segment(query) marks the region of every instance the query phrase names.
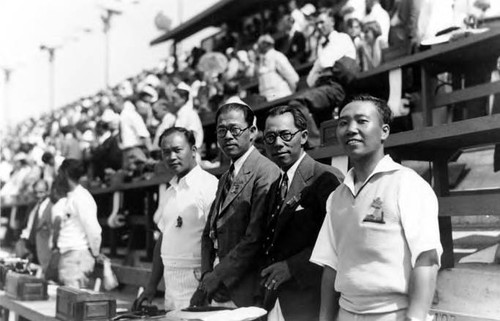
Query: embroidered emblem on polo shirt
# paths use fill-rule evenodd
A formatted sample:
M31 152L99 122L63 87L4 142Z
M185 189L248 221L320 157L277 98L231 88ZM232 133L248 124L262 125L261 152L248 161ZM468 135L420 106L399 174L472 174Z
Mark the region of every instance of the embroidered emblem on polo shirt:
M384 213L382 207L382 201L379 196L373 200L371 205L370 208L371 213L365 216L365 217L362 222L370 222L382 224L385 224L384 217Z

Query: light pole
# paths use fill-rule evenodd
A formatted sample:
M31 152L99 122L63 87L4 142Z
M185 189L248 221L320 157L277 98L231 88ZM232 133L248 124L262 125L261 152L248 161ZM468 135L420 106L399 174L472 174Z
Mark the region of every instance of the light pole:
M5 88L4 95L4 101L5 125L9 126L10 122L10 79L13 69L5 67L0 68L4 71L4 84Z
M49 55L49 107L52 112L55 108L55 51L60 47L53 46L41 45L39 50L46 51L47 51Z
M111 20L113 16L121 14L120 10L108 8L102 8L106 13L100 17L103 23L103 30L105 37L105 57L104 72L105 84L107 88L109 88L109 84L110 62L110 38L109 33L111 26Z

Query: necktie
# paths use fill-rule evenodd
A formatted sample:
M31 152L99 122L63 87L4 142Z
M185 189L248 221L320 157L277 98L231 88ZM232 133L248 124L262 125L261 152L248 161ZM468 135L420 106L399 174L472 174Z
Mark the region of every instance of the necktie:
M221 207L230 189L234 179L234 164L231 164L228 174L226 177L221 194L219 205L219 209Z
M267 236L263 244L264 249L266 255L269 255L269 251L272 247L275 231L278 221L279 214L285 200L288 188L288 177L286 173L283 173L281 179L280 185L276 191L275 198L275 202L274 209L271 216L267 229Z
M283 175L279 190L280 194L279 205L278 210L281 209L282 206L287 194L288 188L288 176L285 172Z

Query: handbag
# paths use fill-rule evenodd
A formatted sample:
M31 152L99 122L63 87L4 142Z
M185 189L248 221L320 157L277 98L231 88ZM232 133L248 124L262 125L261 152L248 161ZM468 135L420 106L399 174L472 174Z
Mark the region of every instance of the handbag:
M61 254L58 248L53 248L50 257L45 274L45 279L48 281L53 281L57 283L59 282L59 277L58 268L61 255Z

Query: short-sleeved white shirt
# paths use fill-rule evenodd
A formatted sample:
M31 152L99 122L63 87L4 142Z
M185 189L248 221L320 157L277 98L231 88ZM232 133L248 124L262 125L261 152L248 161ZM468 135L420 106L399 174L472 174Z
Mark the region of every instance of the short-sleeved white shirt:
M138 113L134 105L129 101L125 101L123 110L120 114L121 148L124 149L135 147L143 145L141 138L145 138L150 137L149 132L142 118Z
M170 181L170 185L165 192L160 193L159 205L154 217L155 222L163 235L161 249L161 255L164 266L194 268L201 266L201 238L212 202L215 198L218 183L218 179L211 174L203 170L198 165L178 181L177 175Z
M344 181L330 196L327 202L327 213L311 257L311 262L324 266L328 266L337 271L335 289L341 293L340 305L343 309L355 313L380 313L394 311L408 307L408 291L410 275L417 258L422 252L435 249L440 258L442 251L440 241L438 221L438 206L437 199L431 187L417 174L412 170L394 162L389 156L385 156L377 165L375 169L356 194L354 187L354 173L351 168Z

